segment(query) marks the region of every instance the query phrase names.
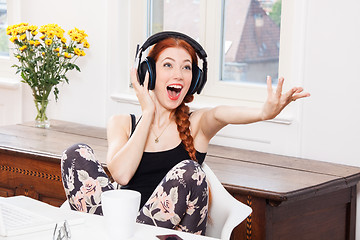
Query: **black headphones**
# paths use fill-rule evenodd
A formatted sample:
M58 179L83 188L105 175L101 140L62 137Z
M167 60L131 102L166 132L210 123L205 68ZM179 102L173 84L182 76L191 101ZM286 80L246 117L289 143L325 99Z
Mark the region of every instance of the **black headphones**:
M202 47L197 41L186 35L182 33L178 32L168 31L164 31L155 34L149 37L141 47L137 46L136 56L136 60L139 61L137 68L139 81L142 86L145 79L145 75L148 70L149 74L149 80L148 89L152 91L155 87L156 73L155 68L156 70L154 59L147 57L144 61L140 62L142 54L148 47L157 43L162 40L169 38L178 38L184 40L193 47L198 56L203 62L203 67L201 70L194 62L192 68L192 79L190 87L188 91L187 95L191 95L195 93L200 94L207 80L207 63L206 59L207 55L205 51Z

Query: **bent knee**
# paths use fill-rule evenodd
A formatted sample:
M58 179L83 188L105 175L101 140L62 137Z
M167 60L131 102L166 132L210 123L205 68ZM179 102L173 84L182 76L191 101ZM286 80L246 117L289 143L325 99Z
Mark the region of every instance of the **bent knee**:
M67 154L67 155L76 153L78 154L80 153L80 149L86 149L87 151L91 151L93 154L93 149L88 145L84 143L78 143L74 144L66 149L63 153L63 154Z
M174 166L176 167L180 167L178 168L184 169L188 171L194 171L198 169L199 167L202 170L200 166L200 164L193 160L184 160L182 161L176 165Z
M65 150L62 155L63 157L63 159L70 158L76 158L79 156L87 159L91 157L93 157L94 153L92 148L88 145L83 143L78 143L74 144Z
M96 161L95 156L93 150L89 145L82 143L76 143L71 146L65 150L62 154L61 159L62 164L65 164L70 161L72 162L76 162L78 163L90 160Z
M183 160L178 164L174 167L184 171L183 175L183 179L187 182L191 182L191 183L195 182L197 184L195 185L200 185L207 184L206 181L206 175L202 168L200 164L195 161L191 160Z

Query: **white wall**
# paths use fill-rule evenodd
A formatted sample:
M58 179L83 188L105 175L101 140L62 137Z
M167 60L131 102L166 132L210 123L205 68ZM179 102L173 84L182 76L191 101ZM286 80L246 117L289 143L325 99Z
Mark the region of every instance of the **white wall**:
M20 82L15 82L11 79L1 78L0 76L0 125L8 125L16 123L21 123L22 97L22 91Z
M360 6L360 1L316 0L318 1L308 1L308 9L306 25L306 38L304 80L304 86L312 92L311 102L304 107L302 119L303 124L302 133L302 156L310 158L351 165L360 166L360 107L359 103L360 75L360 17L358 13Z
M293 51L294 58L291 65L283 71L287 78L293 78L295 83L302 85L312 94L311 98L293 103L283 121L259 123L245 126L229 126L224 129L213 139L212 143L319 160L356 166L360 166L360 109L359 105L360 73L360 13L360 1L354 0L305 0L301 1L288 0L288 4L294 4L295 18L293 40L288 51ZM67 30L77 27L86 31L91 46L86 56L77 62L82 71L69 74L70 84L60 87L59 101L50 103L50 117L97 126L105 127L109 116L116 113L139 112L139 107L130 99L119 97L119 93L127 93L128 72L135 49L131 44L133 27L142 27L130 25L129 20L135 16L139 18L144 17L144 10L140 9L134 15L130 7L140 1L94 0L35 0L29 1L9 0L20 2L21 21L39 25L55 22ZM25 85L23 93L22 121L34 120L33 99ZM357 228L357 239L360 239L360 229ZM358 207L360 202L360 194L358 194ZM295 9L300 3L301 9ZM360 206L357 215L360 216ZM122 100L118 102L111 99Z

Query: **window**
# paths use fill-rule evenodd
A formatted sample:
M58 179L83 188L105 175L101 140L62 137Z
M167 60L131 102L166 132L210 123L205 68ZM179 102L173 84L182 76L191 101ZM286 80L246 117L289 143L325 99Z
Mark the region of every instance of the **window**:
M149 35L164 30L181 31L199 41L208 53L208 81L200 98L207 98L216 103L231 103L250 105L263 102L266 95L266 75L272 76L273 83L277 83L279 64L281 5L281 0L224 0L220 1L192 0L148 0L149 25L148 30Z
M152 7L150 13L149 11L150 21L150 33L153 34L164 30L177 31L182 32L190 36L196 40L199 40L200 26L200 1L188 0L184 0L180 1L176 0L152 0Z
M0 56L9 56L9 52L8 43L9 42L8 37L6 34L7 22L7 5L6 0L0 0Z
M281 0L224 0L223 16L222 61L221 81L227 81L253 83L266 83L266 76L271 75L274 81L278 79L280 32Z

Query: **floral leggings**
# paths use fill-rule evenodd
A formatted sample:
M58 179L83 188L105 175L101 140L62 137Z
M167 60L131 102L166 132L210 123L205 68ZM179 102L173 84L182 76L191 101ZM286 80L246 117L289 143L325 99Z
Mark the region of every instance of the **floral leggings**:
M137 222L199 234L205 235L208 209L208 199L209 191L205 174L200 166L197 162L190 160L184 160L176 165L170 170L159 184L151 196L138 213ZM70 205L71 209L79 211L102 215L101 200L101 192L115 189L100 163L96 159L92 149L87 144L76 144L64 151L61 161L61 170L63 183L66 195Z

